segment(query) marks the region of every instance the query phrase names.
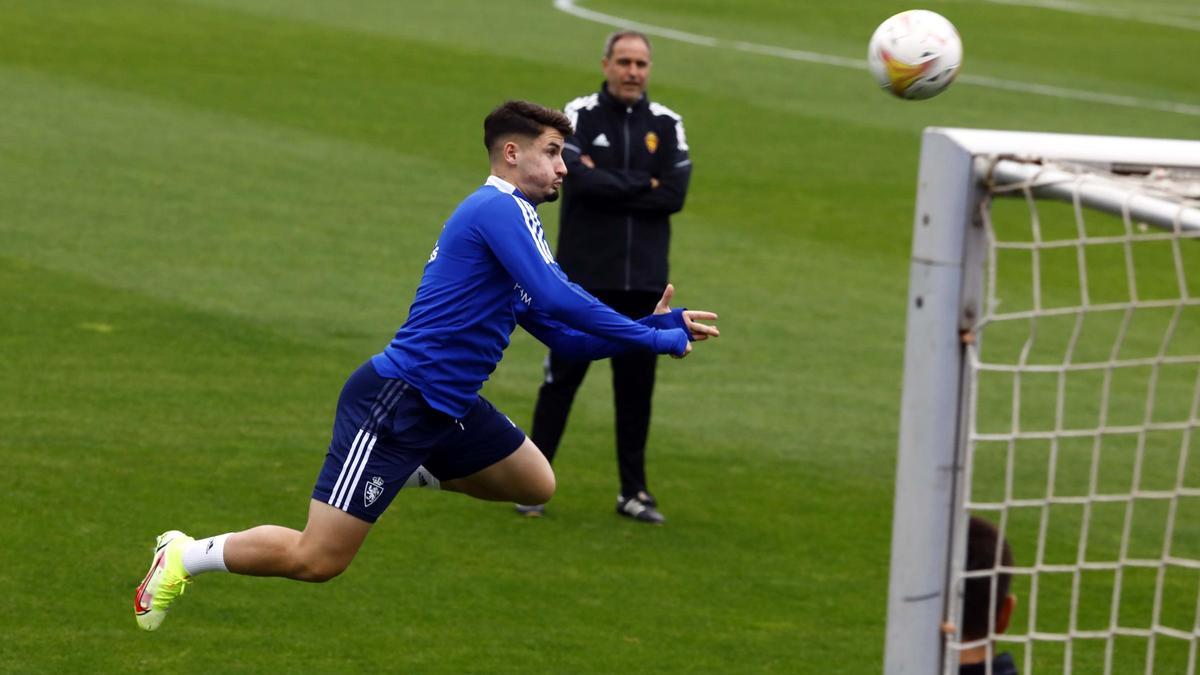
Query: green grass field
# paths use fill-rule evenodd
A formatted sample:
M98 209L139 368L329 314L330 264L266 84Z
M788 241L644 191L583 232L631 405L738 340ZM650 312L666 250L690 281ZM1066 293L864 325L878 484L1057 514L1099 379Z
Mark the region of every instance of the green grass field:
M674 220L673 277L681 304L720 311L722 338L660 368L648 470L670 523L653 529L618 518L608 367L598 364L581 393L557 464L559 491L542 521L521 521L508 506L425 492L397 499L347 573L324 586L216 575L200 578L158 634L138 631L129 610L155 535L168 528L209 535L266 522L301 527L344 377L385 344L402 320L441 222L487 176L480 121L505 97L559 105L599 86L599 46L610 28L555 10L552 1L238 0L0 0L0 463L9 479L0 496L0 672L58 672L869 673L881 670L910 236L920 132L933 125L1189 138L1200 136L1200 116L1002 90L961 82L931 102L900 102L878 92L865 72L659 38L650 94L684 115L696 169L686 210ZM967 74L1200 107L1195 73L1200 12L1187 0L1092 0L1089 5L1115 14L1136 10L1156 20L1141 21L994 3L932 0L924 6L949 16L964 37ZM871 0L837 4L766 0L580 0L582 8L711 37L861 59L876 24L907 5ZM519 332L484 394L526 427L541 374L542 346ZM541 208L552 242L558 211Z

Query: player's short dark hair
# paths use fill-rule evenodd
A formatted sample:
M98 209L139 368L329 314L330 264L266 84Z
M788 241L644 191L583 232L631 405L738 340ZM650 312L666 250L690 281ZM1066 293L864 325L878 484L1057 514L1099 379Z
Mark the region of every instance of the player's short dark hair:
M962 636L964 640L977 640L987 636L989 629L989 608L996 617L1009 593L1011 573L999 572L992 576L966 578L963 599ZM1012 552L1007 542L1001 538L998 529L991 522L976 516L971 516L969 524L966 571L988 570L997 568L997 550L999 549L999 566L1010 568L1013 564Z
M505 137L514 135L526 138L538 138L548 127L556 130L566 138L573 133L572 125L567 117L559 111L526 101L516 100L509 100L494 109L484 120L484 143L490 154L499 140Z
M652 47L649 39L647 35L641 32L634 30L620 30L610 34L606 39L604 45L604 59L611 58L614 47L617 42L625 38L633 37L642 40L646 46L648 51L652 52Z

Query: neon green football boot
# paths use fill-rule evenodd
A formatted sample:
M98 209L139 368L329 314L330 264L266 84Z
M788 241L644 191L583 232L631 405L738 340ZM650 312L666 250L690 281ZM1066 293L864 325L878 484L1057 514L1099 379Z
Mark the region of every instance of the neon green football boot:
M184 547L193 542L192 538L179 531L172 530L163 533L157 539L151 566L145 578L135 591L135 614L138 625L148 631L156 630L162 623L170 606L184 593L191 580L182 563L182 554Z

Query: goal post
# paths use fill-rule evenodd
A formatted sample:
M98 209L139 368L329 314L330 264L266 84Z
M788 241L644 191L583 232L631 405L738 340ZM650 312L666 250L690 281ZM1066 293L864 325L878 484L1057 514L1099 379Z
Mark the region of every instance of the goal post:
M1168 662L1197 673L1200 592L1200 450L1191 451L1192 429L1200 424L1200 240L1200 155L1200 142L1061 134L930 128L923 135L913 234L886 629L885 670L889 675L955 673L960 652L995 640L999 650L1015 651L1023 672L1125 672L1135 662L1139 671L1154 672L1158 639L1175 642ZM959 632L968 515L990 519L1014 548L1013 585L1020 609L1007 633L968 643ZM1163 597L1191 593L1190 623L1184 601L1166 603ZM1111 599L1102 610L1089 605L1094 596Z

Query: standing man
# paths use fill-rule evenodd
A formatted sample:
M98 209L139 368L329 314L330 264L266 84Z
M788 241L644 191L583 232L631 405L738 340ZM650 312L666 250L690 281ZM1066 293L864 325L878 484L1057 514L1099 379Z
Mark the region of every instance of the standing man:
M641 317L652 311L667 285L671 214L682 210L692 169L681 117L667 107L649 100L646 89L651 67L651 47L647 36L637 31L619 31L607 37L602 64L605 80L597 93L571 100L564 111L575 128L562 153L570 174L565 181L558 247L559 262L570 277L595 296L627 317ZM646 352L612 358L620 492L617 499L617 513L649 524L665 521L646 485L645 456L657 355ZM590 363L550 349L533 417L532 438L551 462L555 456L576 393ZM544 506L517 506L519 513L540 516Z
M691 351L690 341L718 335L717 330L694 319L716 319L713 313L670 310L666 294L653 313L636 323L610 309L566 279L544 239L536 204L556 199L566 168L560 154L572 127L562 113L522 101L508 101L483 121L492 174L446 221L429 258L407 318L387 347L360 366L347 380L338 402L331 442L309 502L308 520L303 532L271 524L196 540L174 529L159 535L149 571L135 592L134 613L140 627L154 631L195 575L211 571L319 582L337 576L351 563L373 524L403 488L428 487L464 493L478 499L545 503L554 493L555 481L549 462L521 430L478 393L519 324L553 349L586 359L642 350L682 357Z

